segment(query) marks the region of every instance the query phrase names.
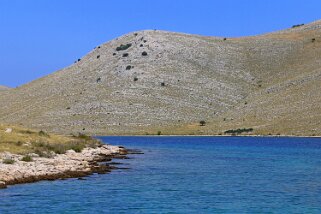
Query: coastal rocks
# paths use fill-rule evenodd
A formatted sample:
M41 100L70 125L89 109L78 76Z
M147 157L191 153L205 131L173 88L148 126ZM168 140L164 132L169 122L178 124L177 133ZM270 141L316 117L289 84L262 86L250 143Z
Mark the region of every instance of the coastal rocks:
M7 128L5 131L5 133L12 133L13 129L12 131L12 128Z
M5 164L1 159L0 162L0 188L5 188L6 186L21 183L28 183L43 180L52 180L70 178L77 178L87 176L94 173L98 173L101 174L109 172L116 167L112 167L107 164L104 165L99 163L109 161L115 156L123 156L127 153L125 149L120 147L108 145L102 145L96 148L84 148L80 153L70 150L63 154L56 155L52 158L34 157L32 162L27 162L21 161L22 156L8 153L4 154L0 154L0 159L10 157L14 162L11 164Z
M1 181L0 182L0 189L3 189L7 187L5 182Z

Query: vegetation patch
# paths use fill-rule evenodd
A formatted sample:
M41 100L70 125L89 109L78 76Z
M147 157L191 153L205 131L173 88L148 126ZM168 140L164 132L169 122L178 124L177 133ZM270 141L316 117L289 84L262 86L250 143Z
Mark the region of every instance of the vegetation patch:
M21 160L21 161L28 162L32 162L33 160L31 156L27 155L25 155Z
M295 28L300 27L305 25L303 24L296 24L298 25L293 25L292 28Z
M206 122L207 121L202 120L198 123L200 123L200 126L205 126Z
M121 44L118 48L117 46L116 51L121 51L126 50L132 46L132 45L133 44L129 43L125 45Z
M246 133L251 132L255 129L251 128L241 128L243 129L238 129L228 130L223 133L228 134L241 134L245 132Z
M52 134L50 135L43 131L32 131L18 127L11 127L13 132L9 133L5 133L5 131L8 127L0 124L0 152L9 152L15 154L26 155L33 153L37 154L41 157L51 157L57 154L63 154L69 150L73 150L76 152L80 152L86 147L95 148L101 144L100 141L93 138L84 134L79 133L78 135L68 136L70 137L57 135Z
M2 161L4 164L14 164L15 161L13 159L9 158L5 159Z

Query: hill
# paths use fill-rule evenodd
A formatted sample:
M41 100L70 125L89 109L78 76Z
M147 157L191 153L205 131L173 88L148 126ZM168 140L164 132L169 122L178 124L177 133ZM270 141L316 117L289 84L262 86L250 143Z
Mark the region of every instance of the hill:
M0 91L5 90L11 89L8 87L0 85Z
M321 135L321 20L313 23L263 35L238 38L229 38L209 37L153 30L130 33L99 46L70 66L45 77L11 90L1 92L0 103L6 103L0 106L0 121L4 123L19 124L33 128L40 128L47 131L65 134L83 132L87 134L107 135L114 134L155 134L159 132L166 134L223 134L228 130L247 128L253 129L252 134L293 135ZM206 122L205 127L198 124L202 120Z

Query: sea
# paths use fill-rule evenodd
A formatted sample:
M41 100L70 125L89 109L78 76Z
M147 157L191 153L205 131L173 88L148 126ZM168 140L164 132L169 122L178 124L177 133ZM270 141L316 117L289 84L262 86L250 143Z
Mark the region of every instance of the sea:
M95 174L82 180L74 179L48 181L10 186L6 189L0 190L0 214L67 213L81 214L110 213L144 213L148 214L157 213L261 213L321 213L321 138L267 137L172 137L167 136L117 137L98 137L105 143L124 146L128 148L141 150L144 154L134 154L123 160L116 159L118 169L108 174Z

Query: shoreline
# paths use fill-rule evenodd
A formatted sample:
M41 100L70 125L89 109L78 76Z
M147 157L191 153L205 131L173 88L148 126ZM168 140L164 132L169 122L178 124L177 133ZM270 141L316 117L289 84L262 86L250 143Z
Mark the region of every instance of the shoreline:
M321 138L321 136L305 136L287 135L165 135L167 134L155 135L150 134L148 135L105 135L93 136L96 137L267 137L286 138Z
M119 146L113 146L104 144L99 146L96 148L85 147L79 154L72 150L68 150L65 154L58 154L51 158L38 157L34 154L31 155L33 160L29 162L22 161L22 155L13 154L6 152L0 154L0 159L11 158L15 162L11 164L6 164L1 161L0 164L0 189L4 189L9 185L21 184L26 183L31 183L44 180L53 180L73 178L79 178L91 175L95 173L102 174L108 173L117 168L107 163L102 164L102 162L108 162L114 159L125 159L130 152L123 147Z

